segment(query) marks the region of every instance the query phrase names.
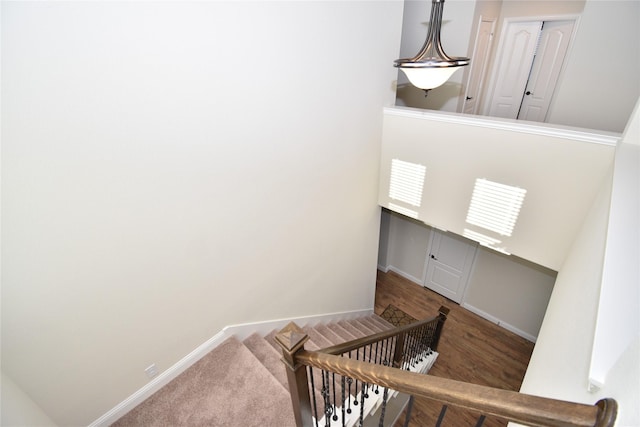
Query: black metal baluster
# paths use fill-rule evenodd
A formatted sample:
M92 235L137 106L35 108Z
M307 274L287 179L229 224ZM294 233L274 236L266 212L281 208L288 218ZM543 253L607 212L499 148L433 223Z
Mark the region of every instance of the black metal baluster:
M397 338L395 337L390 337L390 341L389 343L386 361L388 366L393 366L393 356L395 353L395 346L397 343Z
M403 342L404 346L402 349L402 358L403 356L402 362L401 369L407 369L407 357L409 345L409 335L405 332Z
M409 423L412 415L412 411L414 402L414 395L411 395L408 402L406 411L405 412L405 422L403 427L409 427Z
M329 372L322 370L322 380L323 384L322 393L324 404L325 426L330 427L331 423L331 415L332 411L330 399L329 376Z
M351 397L350 399L351 393L351 387L353 382L353 378L349 377L347 379L348 387L347 408L346 412L350 415L352 411L351 408ZM348 356L351 360L351 351L349 351Z
M346 427L346 422L345 417L346 419L345 408L345 382L346 380L344 376L341 376L341 403L342 427Z
M435 427L441 427L442 422L445 416L447 409L447 405L443 405Z
M409 358L409 365L407 369L410 370L415 364L416 342L416 340L415 331L413 331L409 333L410 338L409 343L410 341Z
M387 399L388 393L388 389L389 388L385 387L383 393L383 400L382 404L381 413L379 421L379 427L384 427L384 421L386 410Z
M422 358L424 339L423 335L424 331L424 327L421 327L416 330L416 340L417 344L416 347L416 357L415 361L417 365L419 363L423 360Z
M484 422L486 417L483 415L481 415L478 420L475 427L482 427L482 426Z
M429 337L428 344L430 350L432 347L435 330L435 325L433 324L431 324L429 328Z
M414 332L415 343L414 346L414 351L413 366L416 366L419 361L420 353L421 342L420 341L420 331L421 330L417 329Z
M357 395L358 393L358 383L359 383L358 379L355 380L354 391L354 396L353 405L356 406L358 405ZM356 360L358 361L359 359L359 350L356 350L355 355Z
M379 348L380 341L376 341L375 346L375 357L374 362L375 364L379 364L380 359ZM379 386L376 384L374 392L375 394L379 394Z
M316 401L315 390L313 373L313 369L310 365L308 368L308 377L310 381L311 386L309 391L313 406L313 414L315 421L315 427L318 427L318 422L317 403Z
M424 361L425 353L427 348L426 344L427 340L427 327L426 325L421 328L420 353L420 362Z
M408 357L410 346L410 334L406 333L404 335L404 346L402 350L402 364L401 369L408 370L409 368L409 362Z
M364 397L367 398L369 397L368 393L369 385L368 383L365 383L363 387L363 389ZM369 346L365 346L364 348L363 346L363 362L366 362L366 351Z
M364 390L364 384L362 387L361 393L360 410L359 423L359 427L361 427L363 426L364 414L364 401L365 397Z
M336 421L338 420L338 417L336 409L337 408L336 401L336 390L335 373L332 373L333 391L333 411L332 409L333 415L333 420Z

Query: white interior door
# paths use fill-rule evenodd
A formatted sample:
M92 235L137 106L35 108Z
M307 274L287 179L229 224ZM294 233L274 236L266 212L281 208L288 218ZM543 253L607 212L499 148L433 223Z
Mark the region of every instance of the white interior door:
M548 111L569 45L573 31L574 21L545 21L529 78L522 101L518 119L533 121L544 122Z
M472 56L471 66L468 84L462 111L467 114L477 114L479 105L478 102L478 97L481 93L485 77L490 50L493 39L493 35L495 24L495 20L485 20L481 19Z
M538 20L532 22L512 22L508 24L502 36L503 40L497 69L495 73L493 94L489 106L489 116L517 119L517 118L533 62L539 35L543 22Z
M425 281L424 286L458 303L462 301L466 288L477 249L477 244L460 236L450 233L446 233L433 229L429 250L427 256L425 271Z

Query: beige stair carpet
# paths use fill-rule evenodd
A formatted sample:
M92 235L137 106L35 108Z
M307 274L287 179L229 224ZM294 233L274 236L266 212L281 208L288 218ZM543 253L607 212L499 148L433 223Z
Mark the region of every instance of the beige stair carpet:
M295 425L289 393L280 383L257 359L247 347L234 338L230 338L208 354L179 376L112 425L118 427L142 426L147 427L161 426L166 427L177 427L182 426L255 427L267 425L285 427Z

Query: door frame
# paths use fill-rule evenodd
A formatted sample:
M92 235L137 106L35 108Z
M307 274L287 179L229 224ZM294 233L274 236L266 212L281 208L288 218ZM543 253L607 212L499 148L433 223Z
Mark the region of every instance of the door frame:
M576 36L580 22L580 15L572 14L566 15L538 15L519 17L512 17L504 18L500 24L500 34L495 56L490 68L490 80L484 97L483 95L482 105L479 114L483 115L487 115L490 110L491 104L499 78L496 72L500 69L499 64L504 60L505 54L506 35L511 24L524 22L551 21L574 21L574 25L565 57L565 59L571 57ZM566 68L569 61L564 60L556 84L556 90L561 84L564 78ZM552 113L554 106L556 97L553 95L548 111L547 116Z
M431 261L431 257L435 235L438 233L442 236L449 238L447 234L455 234L458 238L469 241L469 246L475 245L474 251L471 257L472 259L468 269L463 287L462 294L459 302L455 302L462 306L465 302L471 277L473 276L478 256L478 250L480 246L477 242L468 239L463 236L433 227L430 234L425 257L424 269L422 276L421 285L430 290L432 290L427 286L429 264ZM442 297L450 299L449 297L444 296Z

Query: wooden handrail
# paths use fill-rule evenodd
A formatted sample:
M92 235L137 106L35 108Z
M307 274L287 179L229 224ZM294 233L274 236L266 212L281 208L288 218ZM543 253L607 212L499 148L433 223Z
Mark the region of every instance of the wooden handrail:
M592 405L571 402L541 397L416 373L398 368L394 355L393 368L338 355L397 336L398 340L394 345L396 354L403 347L402 340L414 330L432 322L437 321L431 350L435 349L449 310L441 306L439 316L316 351L308 351L303 348L308 337L302 329L293 323L288 324L275 338L282 348L291 394L292 402L297 426L312 426L310 397L307 388L307 366L334 373L370 385L377 385L414 396L429 398L445 405L451 405L534 427L613 427L617 414L617 402L612 399L603 399Z
M401 392L432 399L448 405L456 406L476 411L486 415L491 415L534 427L613 427L617 412L617 402L612 399L603 399L595 405L588 405L534 396L516 392L415 373L324 353L300 350L295 355L296 362L335 373L371 384L376 384Z

